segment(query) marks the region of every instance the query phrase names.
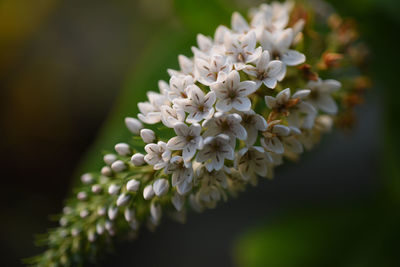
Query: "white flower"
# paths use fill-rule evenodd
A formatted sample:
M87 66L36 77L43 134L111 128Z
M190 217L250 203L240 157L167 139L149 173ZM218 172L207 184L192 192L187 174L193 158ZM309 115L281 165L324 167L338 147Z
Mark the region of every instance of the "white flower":
M137 105L141 113L138 114L138 118L142 121L148 124L153 124L158 123L161 119L161 114L160 110L161 106L166 105L170 105L170 102L165 95L153 92L148 92L147 95L149 102L141 102Z
M268 163L272 162L270 155L264 151L263 147L258 147L254 147L246 148L241 149L238 153L237 157L236 162L237 167L241 174L244 180L248 181L256 174L265 177L267 173L267 167Z
M231 27L234 32L242 34L246 34L250 29L250 27L248 23L244 17L239 13L238 12L234 12L232 15L231 22Z
M155 170L158 170L163 168L167 166L169 160L172 153L168 150L165 142L160 141L156 144L148 144L145 146L145 150L147 153L144 158L145 162L149 164L149 165L153 165Z
M264 50L268 50L272 58L281 60L284 63L289 66L295 66L301 64L305 62L305 55L295 50L289 49L292 43L294 38L293 30L289 28L282 31L276 31L272 33L264 30L261 35L260 42Z
M192 85L189 90L189 99L176 99L174 102L177 106L182 108L185 111L189 113L189 114L186 120L189 123L193 123L198 122L202 120L211 118L214 113L213 103L215 103L216 97L214 92L210 92L205 95L203 91L196 85Z
M262 51L261 47L256 48L257 41L255 32L252 31L243 36L227 35L226 34L224 44L225 44L226 52L225 52L234 64L236 69L240 70L244 68L246 63L249 63L254 61L261 55Z
M144 159L144 155L140 153L136 153L132 156L131 161L131 163L135 166L140 166L144 164L145 163Z
M153 184L153 189L154 193L158 196L162 196L168 193L169 188L169 184L168 180L164 179L157 179Z
M261 143L264 148L268 151L275 152L273 153L279 154L283 154L284 152L284 147L282 143L280 138L288 136L290 133L290 128L287 127L283 125L277 124L280 122L278 121L273 121L268 124L267 130L263 133L264 137L265 138L261 138Z
M128 117L126 117L125 120L126 127L134 134L138 135L140 131L143 127L142 123L138 120L134 118Z
M274 60L270 61L270 55L268 51L263 51L263 52L256 62L255 65L257 66L247 65L243 70L244 72L252 76L256 77L257 88L259 88L262 83L267 87L272 89L276 87L278 81L281 81L284 77L286 73L286 67L282 62L278 60Z
M338 109L337 105L335 101L332 97L331 94L335 92L341 88L341 83L335 80L323 80L319 79L316 81L310 81L307 86L311 91L311 92L307 99L313 106L329 114L336 114Z
M252 18L251 25L252 27L256 28L258 35L256 36L260 36L261 32L265 30L272 32L279 30L282 30L288 25L290 12L293 7L293 3L290 1L283 2L285 3L274 2L269 5L267 4L263 4L252 14Z
M183 123L177 123L174 128L175 132L177 136L170 139L167 144L167 148L170 150L182 150L182 156L185 161L190 161L193 157L198 149L202 149L201 148L203 144L203 139L200 135L201 131L201 127L199 124L195 123L189 126Z
M240 140L246 140L247 136L247 133L245 129L241 124L242 119L240 115L235 113L231 114L225 114L217 112L214 117L208 120L203 123L203 127L207 128L203 136L215 136L219 134L224 134L230 137L230 144L234 147L236 139L237 138Z
M226 112L231 110L233 108L239 111L246 111L250 110L251 106L251 102L248 97L250 95L256 91L257 87L255 82L251 81L240 81L240 74L235 70L230 72L226 78L223 82L217 83L211 86L211 88L215 93L218 99L216 106L217 110Z
M125 143L119 143L115 145L115 150L119 155L123 156L127 156L131 154L131 150L129 145Z
M154 131L153 131L149 129L143 129L140 131L140 135L142 139L145 143L150 143L154 141L156 137Z
M221 55L212 55L208 60L201 58L195 58L196 77L199 82L207 86L209 86L217 82L221 82L226 76L220 74L224 73L227 74L232 70L232 65L228 62L226 57Z
M184 110L180 107L176 105L172 105L174 106L172 107L165 105L161 107L161 119L163 124L169 128L173 128L177 122L183 122L185 119L185 114Z
M250 146L254 144L256 142L258 135L259 131L265 131L267 127L267 123L265 119L261 115L257 114L252 110L245 112L238 113L241 115L242 119L241 124L245 129L247 133L247 137L245 141L246 145Z
M194 64L192 60L187 57L183 55L179 55L178 58L179 65L180 67L180 71L172 70L173 69L168 69L168 72L170 76L183 75L190 75L194 77Z
M172 173L172 186L175 187L180 195L184 195L190 191L192 187L193 175L193 169L190 162L185 162L181 156L174 156L171 160L166 170L167 173Z
M224 159L234 160L234 151L230 144L230 137L224 134L221 134L214 137L210 136L206 138L204 142L204 146L203 150L199 151L196 158L196 161L201 162L206 162L206 167L208 171L217 170L221 170L224 165Z
M170 84L168 94L168 99L172 102L174 99L179 98L187 98L187 89L189 86L194 84L194 80L192 76L188 75L184 76L185 75L180 75L176 76L172 76L170 80Z

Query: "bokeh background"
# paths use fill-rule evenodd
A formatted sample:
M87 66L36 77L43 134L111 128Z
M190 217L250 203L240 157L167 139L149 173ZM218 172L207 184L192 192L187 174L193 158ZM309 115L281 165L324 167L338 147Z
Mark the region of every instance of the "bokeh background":
M137 113L136 103L145 99L145 91L156 89L158 79L167 79L166 68L177 66L176 57L179 53L189 55L197 32L211 35L218 24L229 24L231 12L245 9L262 1L196 0L96 0L0 0L0 160L1 166L0 215L0 266L20 266L22 260L43 250L33 245L34 235L56 225L47 219L62 209L64 201L81 172L97 170L101 164L101 152L130 135L123 127L123 117ZM399 244L400 168L399 112L400 106L399 65L400 2L396 0L330 0L331 5L342 15L356 18L363 37L371 49L370 68L374 86L368 94L364 105L357 109L359 119L352 132L333 131L313 152L305 154L298 164L290 164L278 169L275 181L262 180L258 187L250 189L239 197L203 214L189 213L187 224L183 225L166 220L156 233L143 232L134 243L117 243L114 253L97 262L97 266L283 266L400 266Z

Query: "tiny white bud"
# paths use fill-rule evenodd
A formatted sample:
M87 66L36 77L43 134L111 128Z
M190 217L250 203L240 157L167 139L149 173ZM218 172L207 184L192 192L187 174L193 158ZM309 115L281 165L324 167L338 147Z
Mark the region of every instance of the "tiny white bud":
M100 185L96 184L94 185L93 185L91 189L93 193L97 194L101 192L102 189Z
M106 154L103 158L104 162L108 165L110 165L117 160L117 156L113 154Z
M63 217L62 217L59 221L60 226L64 226L63 227L67 225L68 223L68 222L67 218Z
M90 213L86 210L82 210L80 213L80 217L83 218L87 217L89 214Z
M129 145L125 143L119 143L115 145L115 150L119 155L123 156L127 156L131 154L131 150Z
M131 208L126 208L124 212L124 216L127 222L132 222L130 221L134 220L135 216L135 210Z
M107 220L105 223L105 227L107 231L111 231L113 229L113 225L112 222Z
M176 192L172 198L172 203L177 210L177 211L181 211L183 206L185 202L185 198Z
M72 209L69 207L67 206L63 208L63 212L64 214L68 215L72 213Z
M151 217L153 221L153 223L157 224L161 218L162 216L162 210L160 205L154 202L152 204L151 202L150 211Z
M96 240L96 236L95 231L91 230L89 230L88 233L88 238L89 242L94 242Z
M93 180L93 176L91 174L87 173L81 176L81 180L84 184L88 184L92 182Z
M168 180L164 179L157 179L153 184L153 188L154 192L157 196L161 196L166 194L168 192L169 188L169 184Z
M116 172L120 172L126 169L126 166L124 162L120 160L115 161L111 166L111 169Z
M128 203L129 199L130 199L130 195L124 193L120 195L118 196L120 197L118 197L116 202L117 206L122 206Z
M96 232L100 235L102 235L104 232L105 228L103 224L97 223L96 228Z
M73 228L71 231L71 235L75 237L79 235L80 231L76 228Z
M111 184L108 188L108 192L110 195L114 195L118 193L120 189L120 186L113 184Z
M104 207L99 207L97 211L97 214L100 216L104 216L106 213L106 208Z
M118 212L118 208L116 207L111 207L109 208L107 213L110 220L114 220L117 216Z
M154 197L154 192L153 187L152 185L148 185L144 188L143 192L143 196L145 200L148 200Z
M140 184L140 182L134 179L133 179L129 181L128 182L126 186L127 190L132 192L136 192L139 188Z
M143 129L140 131L140 135L144 142L147 143L151 143L153 142L155 138L155 134L154 131L153 131L149 129Z
M77 199L79 200L83 200L82 201L87 199L87 193L85 192L79 192L77 195Z
M134 166L140 166L144 164L145 163L144 159L144 155L140 153L137 153L132 156L131 161Z
M143 127L142 123L138 120L134 118L128 117L125 118L125 123L128 129L134 134L138 135L140 131Z
M106 166L104 166L103 168L102 166L101 173L102 175L106 176L110 176L112 175L112 171L110 167Z

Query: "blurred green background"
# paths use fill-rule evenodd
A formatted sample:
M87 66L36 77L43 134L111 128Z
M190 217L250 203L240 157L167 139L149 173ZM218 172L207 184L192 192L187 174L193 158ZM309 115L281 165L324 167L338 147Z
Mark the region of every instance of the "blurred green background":
M48 221L48 214L57 214L80 172L98 170L101 165L101 151L130 136L123 124L124 116L137 114L136 103L144 100L146 91L156 89L158 79L167 79L166 68L177 68L176 56L180 53L188 55L198 32L211 35L218 24L229 25L230 15L234 10L244 10L263 1L195 0L117 0L113 1L41 0L0 0L0 140L2 169L0 240L2 266L19 266L21 258L28 257L42 250L33 246L33 236L56 224ZM305 154L300 162L278 170L275 181L261 181L259 187L250 189L240 197L203 214L190 214L186 226L167 221L154 234L144 232L135 243L117 243L116 252L97 264L103 266L304 266L400 266L399 246L400 162L399 119L398 64L400 60L398 36L400 32L400 0L330 0L331 5L342 15L356 17L363 37L371 49L371 74L375 87L368 93L366 103L357 110L359 121L353 131L346 133L336 131L325 138L320 146L313 152Z

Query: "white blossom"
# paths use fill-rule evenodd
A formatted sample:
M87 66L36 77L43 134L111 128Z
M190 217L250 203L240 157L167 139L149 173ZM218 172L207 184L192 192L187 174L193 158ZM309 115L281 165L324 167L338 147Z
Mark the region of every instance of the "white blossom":
M241 124L242 119L240 115L236 113L230 114L226 114L218 112L214 117L208 120L203 123L203 127L207 128L203 136L215 136L219 134L223 134L227 135L230 139L230 145L234 146L236 139L242 140L246 140L247 137L247 133L245 129Z
M234 160L234 151L230 144L230 137L224 134L220 134L214 137L212 136L207 137L204 141L204 147L197 155L196 160L199 162L206 162L206 167L208 171L217 170L221 170L224 165L224 159Z
M184 161L184 159L180 156L174 156L171 160L166 170L167 173L172 173L172 187L176 187L177 191L180 195L184 195L190 191L192 187L193 175L193 169L190 162L189 163Z
M183 55L179 55L178 57L179 67L180 65L180 70L178 71L170 69L168 69L168 72L170 76L185 75L189 75L194 76L194 64L192 60L187 57Z
M265 152L262 147L253 146L255 147L245 148L241 149L238 153L237 160L236 164L244 180L249 180L256 174L265 177L267 173L267 164L273 161L272 160L269 154Z
M161 119L161 109L160 111L161 106L166 105L170 105L170 102L165 95L153 92L148 92L147 95L149 102L142 102L138 104L138 107L141 113L138 114L138 118L142 121L148 124L154 124L160 121Z
M245 141L247 146L252 146L256 141L260 131L265 131L267 127L267 123L265 119L260 115L254 112L254 110L250 110L250 111L238 113L241 115L242 119L241 124L245 129L247 133L247 137Z
M256 34L253 30L245 35L237 37L233 35L225 35L225 40L224 42L226 50L226 55L228 55L230 60L234 63L235 68L239 70L243 69L247 63L254 62L258 58L259 58L262 52L262 47L256 47L257 40L256 38Z
M195 123L189 126L183 123L177 123L174 128L175 132L177 136L170 139L167 144L167 148L170 150L182 150L182 156L185 161L190 161L193 157L198 149L201 149L203 144L203 139L200 135L201 131L201 127L199 124Z
M204 119L209 119L214 114L214 110L213 106L215 102L216 97L214 92L210 92L205 95L203 91L196 85L192 85L189 89L189 99L178 99L173 102L176 104L189 114L185 122L192 123L198 122Z
M163 124L169 128L174 128L175 124L179 122L183 122L185 119L185 112L182 108L177 105L173 105L172 107L165 105L161 107L161 119Z
M199 82L207 86L209 86L217 82L222 82L225 77L227 76L223 74L227 74L232 70L232 65L225 56L221 55L212 55L209 59L197 58L195 59L196 77Z
M158 170L164 168L168 163L169 158L170 160L171 153L167 148L167 146L165 142L160 141L156 144L152 143L145 146L145 150L147 153L144 158L145 162L149 164L149 165L153 165L155 170Z
M260 56L255 63L256 66L248 65L242 70L251 76L256 77L257 89L263 84L270 89L274 89L276 86L278 81L282 81L286 73L286 67L281 61L277 60L270 60L270 53L266 50Z
M215 93L218 99L216 106L218 111L228 112L233 108L239 111L246 111L250 110L251 106L251 102L248 96L255 92L257 88L256 82L250 81L240 81L240 74L235 70L230 72L226 78L223 82L217 83L211 86L211 88Z
M263 138L261 138L261 143L264 148L268 151L270 151L277 154L283 154L284 152L284 147L282 143L280 138L289 136L290 132L290 128L287 127L283 125L277 124L280 122L278 121L274 121L270 123L269 123L265 132L263 132Z
M335 80L330 79L326 80L319 79L316 81L310 81L306 87L311 90L311 92L307 99L314 107L318 109L329 114L336 114L338 109L337 105L335 101L332 96L332 94L341 88L341 83Z

